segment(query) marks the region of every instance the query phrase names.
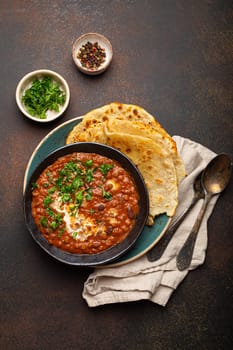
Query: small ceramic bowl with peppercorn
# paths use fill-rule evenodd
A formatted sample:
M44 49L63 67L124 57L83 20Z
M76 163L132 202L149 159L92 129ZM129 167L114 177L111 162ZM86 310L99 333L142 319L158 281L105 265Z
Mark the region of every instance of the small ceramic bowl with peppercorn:
M23 114L30 119L39 122L44 123L52 121L60 117L68 107L70 99L70 89L65 79L59 74L53 71L45 69L41 69L39 70L33 71L25 75L19 82L16 89L16 103Z
M110 64L112 60L113 53L112 46L110 42L107 38L100 34L96 33L87 33L82 35L74 42L73 47L72 54L74 62L79 69L81 71L86 74L93 75L101 74L107 69Z

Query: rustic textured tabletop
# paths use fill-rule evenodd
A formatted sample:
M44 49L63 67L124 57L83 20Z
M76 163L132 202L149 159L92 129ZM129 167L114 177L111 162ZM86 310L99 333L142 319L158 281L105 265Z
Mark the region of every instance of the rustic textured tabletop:
M156 117L171 135L179 135L196 141L217 153L226 152L233 156L233 68L233 4L231 0L178 1L158 0L112 0L86 1L2 0L0 5L1 91L0 97L1 113L0 124L1 142L0 185L1 205L0 234L1 247L0 318L0 347L5 350L26 349L102 349L131 350L204 349L233 349L233 273L232 196L233 184L222 194L208 223L209 240L205 264L192 271L173 294L165 308L147 301L107 305L91 309L82 298L83 285L92 269L76 269L57 262L48 256L37 246L28 233L24 220L22 206L23 181L25 169L31 154L42 138L61 123L82 115L94 108L115 101L140 105ZM62 75L70 85L71 97L69 107L61 118L51 123L42 124L26 119L17 107L15 100L15 90L18 82L26 73L39 69L51 69ZM77 37L87 32L97 32L106 36L111 42L113 49L113 60L108 69L100 76L87 76L79 71L72 60L72 46Z

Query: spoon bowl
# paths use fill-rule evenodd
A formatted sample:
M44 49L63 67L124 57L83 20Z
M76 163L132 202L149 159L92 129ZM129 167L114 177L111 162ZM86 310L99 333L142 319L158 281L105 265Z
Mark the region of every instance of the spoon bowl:
M231 161L228 155L224 154L220 154L211 161L208 166L203 173L201 179L201 183L204 190L206 192L213 195L221 193L225 189L229 182L231 174L232 169L231 165Z

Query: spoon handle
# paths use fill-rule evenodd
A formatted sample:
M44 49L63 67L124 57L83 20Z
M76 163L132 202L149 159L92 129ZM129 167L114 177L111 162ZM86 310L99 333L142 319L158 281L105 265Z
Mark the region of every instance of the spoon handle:
M202 221L209 202L212 196L207 194L205 197L204 201L197 217L192 229L185 242L178 254L176 259L176 263L179 270L182 271L188 268L190 265L192 258L195 244L198 232Z
M165 250L173 236L175 232L180 225L191 210L200 198L201 197L194 197L189 207L187 207L179 217L175 220L174 221L163 236L159 241L147 254L147 256L148 260L152 262L158 260L163 254Z

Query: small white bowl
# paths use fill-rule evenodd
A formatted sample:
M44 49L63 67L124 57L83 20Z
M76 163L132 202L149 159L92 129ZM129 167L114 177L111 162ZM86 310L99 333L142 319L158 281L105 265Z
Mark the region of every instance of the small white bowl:
M107 38L100 34L96 33L87 33L82 35L74 42L72 50L72 55L74 62L80 71L81 71L86 74L93 75L101 74L102 73L107 69L110 64L112 60L113 52L112 46L110 42ZM97 42L100 47L105 50L106 58L105 56L105 61L97 68L88 68L82 65L79 58L77 57L80 50L87 42L89 42L93 44Z
M19 108L24 115L30 119L38 122L45 123L52 121L60 117L64 113L67 108L69 104L70 98L70 90L68 85L66 81L62 76L55 72L50 70L44 69L33 71L25 75L19 82L16 89L16 102ZM46 111L47 119L42 119L38 117L31 115L27 110L25 106L22 101L22 97L27 89L31 86L32 82L36 79L41 79L46 76L52 77L52 80L58 83L60 87L60 89L64 91L66 96L64 105L60 106L58 112L50 110Z

